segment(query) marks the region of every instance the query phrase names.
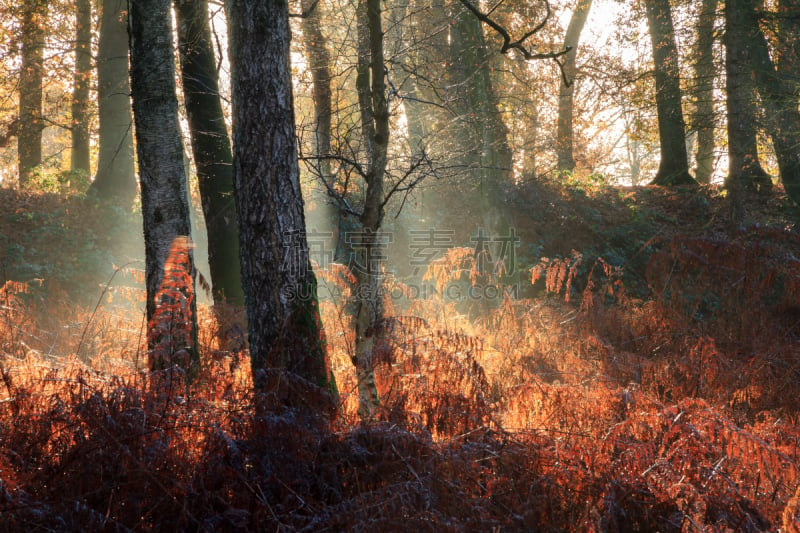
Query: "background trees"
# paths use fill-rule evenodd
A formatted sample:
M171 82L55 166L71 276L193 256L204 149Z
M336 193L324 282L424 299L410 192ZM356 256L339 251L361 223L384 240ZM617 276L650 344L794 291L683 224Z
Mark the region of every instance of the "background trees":
M500 56L504 37L488 26L482 26L462 2L394 1L386 9L387 51L386 64L397 108L394 112L397 142L410 142L408 154L421 145L436 162L439 178L455 177L455 188L474 189L477 201L497 193L484 188L491 182L508 183L525 176L550 176L556 169L573 167L566 151L558 152L570 122L574 134L572 158L579 172L604 174L609 181L644 172L652 179L661 156L653 141L658 130L654 102L666 94L654 86L652 46L642 36L647 32L646 2L606 5L588 15L585 32L589 37L561 60L569 80L573 58L586 79L575 87L565 85L555 64L525 65L519 52ZM123 6L114 0L99 3L94 13L82 4L48 1L49 26L42 55L47 76L40 125L45 135L41 143L31 139L31 120L20 120L20 104L29 109L36 96L21 99L5 109L0 136L7 140L0 157L35 157L35 146L43 146L44 167L59 172L72 160L77 168L86 166L86 128L90 128L91 166L97 169L92 189L102 198L132 197L133 177L130 116L125 116L126 82L123 47L127 45ZM356 36L354 30L355 11L344 5L307 3L294 10L309 16L297 18L296 32L303 35L310 63L298 62L295 74L310 81L315 77L316 98L300 84L298 126L312 125L320 133L301 137L309 142L301 154L311 154L313 142L320 142L317 153L337 153L356 124L354 82L347 69L355 63ZM689 143L698 156L687 157L687 167L696 166L701 181L721 181L725 153L712 149L726 144L723 42L714 39L723 20L717 2L667 3L680 48L665 54L683 78L683 112L691 118ZM784 2L772 12L756 13L776 74L789 80L796 41L792 18L780 14L792 8ZM585 11L577 4L550 2L551 18L526 41L532 52L547 54L574 37L567 35L572 17L574 34ZM496 7L489 18L516 38L543 22L547 4L519 5L513 2ZM7 36L20 63L6 63L29 86L35 68L22 68L24 34L30 42L36 32L20 31L24 16L40 2L6 9L10 15ZM217 56L212 59L215 73L221 66L223 97L227 90L227 60L219 54L226 34L218 5L211 7L217 14L217 37L208 34ZM93 28L98 82L85 85L87 53L75 51L86 44L86 28ZM763 170L777 176L779 168L770 144L756 134ZM757 118L775 97L756 102L760 94L748 96ZM566 119L568 93L575 90L573 119ZM331 156L316 161L323 173L333 172ZM62 144L66 133L74 134L75 150ZM318 118L331 117L331 127L310 116L313 104ZM10 94L31 96L30 91L9 86ZM635 163L624 163L633 144L636 148ZM331 105L326 105L324 77L328 78ZM749 133L769 126L758 118ZM465 165L473 175L469 180L462 179ZM230 213L210 220L231 220ZM218 272L223 261L211 260ZM208 12L198 3L194 13ZM224 139L216 132L205 139ZM505 172L498 180L487 174ZM666 154L664 161L681 160ZM665 22L667 17L657 16L652 20ZM69 57L55 51L69 49ZM769 185L762 174L760 184Z
M130 206L136 193L136 178L134 174L133 143L133 120L131 112L128 62L127 4L121 0L102 0L98 44L97 72L98 140L97 170L91 188L94 193L101 198L112 201L126 207Z
M46 23L48 3L44 0L24 3L21 9L21 59L19 89L19 116L18 157L19 180L22 185L27 181L32 171L42 163L42 134L44 127L44 117L42 111L43 81L45 74L43 61L46 30Z

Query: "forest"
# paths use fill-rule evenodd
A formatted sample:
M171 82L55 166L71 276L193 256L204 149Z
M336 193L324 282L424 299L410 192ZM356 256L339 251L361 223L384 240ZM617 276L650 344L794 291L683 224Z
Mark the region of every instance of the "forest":
M277 531L379 531L800 532L800 0L0 0L0 531Z

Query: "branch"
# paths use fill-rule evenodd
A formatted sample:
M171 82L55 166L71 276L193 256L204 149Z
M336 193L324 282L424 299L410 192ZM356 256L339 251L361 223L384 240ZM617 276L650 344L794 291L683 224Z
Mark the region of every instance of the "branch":
M18 136L20 128L20 122L18 117L16 117L6 126L6 130L5 134L0 135L0 148L4 148L8 145L11 138Z
M388 98L394 96L402 100L414 101L420 103L431 105L449 111L447 107L441 104L431 101L422 99L415 97L403 95L398 91L391 78L389 69L385 67L386 77L387 81L390 87ZM407 71L401 63L400 67ZM416 74L414 71L410 73Z
M525 60L536 60L555 59L569 52L572 47L567 47L563 50L555 52L537 53L532 53L529 49L525 47L524 42L533 35L540 31L548 21L551 15L551 9L548 1L544 0L547 12L543 20L519 39L513 40L507 30L498 23L489 17L489 15L483 13L468 0L461 0L461 3L481 21L489 26L497 32L503 39L503 44L501 48L501 53L505 54L510 50L516 50L522 55ZM501 1L492 8L489 13L490 14L500 5ZM556 61L562 69L562 76L565 76L560 62Z
M289 13L289 17L300 18L308 18L313 12L316 8L320 0L314 0L312 4L308 8L304 10L300 13Z
M356 217L361 217L362 213L353 208L344 195L336 191L333 186L322 173L315 169L316 176L322 183L325 187L328 196L334 200L339 205L340 211ZM358 163L342 156L336 155L327 155L323 156L307 157L300 154L297 159L304 162L317 161L327 159L340 161L343 166L348 165L355 169L357 173L363 176L363 170Z
M411 191L422 181L431 175L438 177L435 169L431 160L423 149L418 159L406 170L401 178L396 181L392 188L386 195L381 205L382 211L393 195L399 192L405 192L404 196L395 218L399 216ZM404 187L403 183L417 171L423 164L428 168L420 173Z

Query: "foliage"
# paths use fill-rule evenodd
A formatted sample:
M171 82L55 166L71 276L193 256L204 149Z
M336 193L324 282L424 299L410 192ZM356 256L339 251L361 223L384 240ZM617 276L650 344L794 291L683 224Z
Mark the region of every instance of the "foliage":
M244 338L200 305L202 365L192 385L170 369L148 374L143 321L131 308L141 307L140 270L120 267L95 308L83 307L30 283L8 281L0 293L0 511L4 530L43 528L54 530L357 530L504 531L791 530L798 525L798 380L793 379L798 358L798 235L783 226L753 227L730 237L714 232L688 235L667 231L662 216L662 242L653 239L646 263L650 295L642 300L628 290L623 268L581 251L541 262L538 271L551 292L534 298L504 299L473 322L459 312L459 303L436 294L401 304L389 298L381 345L376 351L376 380L382 400L376 423L357 423L357 386L351 362L354 338L342 304L355 283L347 267L333 264L323 280L337 297L321 302L340 397L337 405L325 391L291 374L268 370L265 391L254 397ZM472 255L456 247L424 274L435 284L477 283ZM391 294L412 294L409 287L389 276ZM301 397L310 409L287 408L287 399ZM167 327L173 316L156 316Z
M80 195L64 197L60 194L23 191L0 188L0 202L4 206L0 220L0 259L4 281L9 279L27 281L34 279L45 279L48 286L69 291L71 297L86 305L95 298L97 288L106 282L113 271L112 265L126 263L142 255L141 218L117 208L104 206Z
M74 170L64 170L60 171L43 167L39 167L32 171L25 184L25 189L34 192L53 193L65 196L78 195L85 194L90 184L89 178L84 171Z

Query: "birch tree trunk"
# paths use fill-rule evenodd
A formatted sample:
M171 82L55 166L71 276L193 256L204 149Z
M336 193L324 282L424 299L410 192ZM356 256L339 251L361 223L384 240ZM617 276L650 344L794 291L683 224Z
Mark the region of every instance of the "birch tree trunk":
M364 420L372 418L380 402L374 380L375 355L383 338L382 333L383 311L381 299L382 267L379 236L383 215L384 186L389 136L389 114L385 81L383 39L380 0L360 0L358 8L358 59L356 85L358 94L362 133L368 161L365 179L367 187L361 222L362 231L354 248L357 255L356 265L353 272L356 279L355 344L354 364L357 372L360 417Z
M172 368L176 364L194 375L200 367L197 346L196 304L193 285L194 269L190 240L189 208L181 136L178 121L178 107L175 89L170 0L139 0L131 3L130 22L131 34L131 80L141 191L145 246L148 334L151 368L155 370Z

